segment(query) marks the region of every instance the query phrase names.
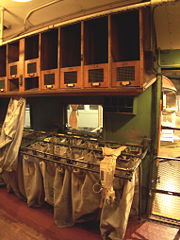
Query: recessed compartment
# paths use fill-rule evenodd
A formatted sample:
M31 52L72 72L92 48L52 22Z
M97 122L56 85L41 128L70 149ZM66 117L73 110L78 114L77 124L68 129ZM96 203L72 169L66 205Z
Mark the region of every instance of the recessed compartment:
M9 79L8 81L9 85L8 90L11 91L19 91L19 78L12 78L14 79Z
M4 92L6 89L6 78L0 78L0 92Z
M28 77L30 78L25 78L25 90L28 90L39 89L39 77Z
M108 96L106 97L105 98L103 107L104 113L105 114L114 114L131 115L136 115L137 111L136 101L134 101L134 97L130 96Z
M58 29L54 29L41 33L41 64L40 62L41 67L41 71L52 69L56 69L58 66Z
M1 46L0 49L0 77L6 76L6 46Z
M33 35L33 36L26 38L25 39L25 77L39 77L40 73L40 69L39 54L39 35Z
M98 18L87 21L84 22L84 77L84 87L90 87L88 88L97 87L95 88L102 87L108 87L108 17L100 17L102 18Z
M57 69L53 69L55 70L41 71L42 86L41 84L41 87L43 89L57 89L59 86L59 70Z
M139 37L140 39L139 24L139 11L133 11L127 12L128 11L112 15L111 16L111 48L112 60L113 62L126 61L131 61L140 60L140 42Z
M17 42L9 43L8 46L8 63L11 63L19 61L19 41L15 41Z
M106 17L101 17L103 18L98 18L87 21L84 22L84 64L86 65L97 64L108 63L108 18Z
M61 59L60 63L60 67L63 68L70 67L81 66L81 24L79 23L77 24L71 25L69 26L61 27L60 32L60 59Z
M27 60L34 59L39 57L39 35L33 35L33 36L25 38L25 60Z
M112 68L112 87L136 87L140 86L140 63L141 59L140 50L140 21L139 10L134 10L136 11L123 12L116 14L111 15L111 46Z
M76 23L78 24L68 25L70 26L61 27L60 32L60 83L60 87L63 88L80 88L81 86L81 23Z

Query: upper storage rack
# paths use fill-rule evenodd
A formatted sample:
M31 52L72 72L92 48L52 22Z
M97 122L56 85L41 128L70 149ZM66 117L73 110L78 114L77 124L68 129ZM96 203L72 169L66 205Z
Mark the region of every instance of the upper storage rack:
M57 28L52 28L46 31L25 37L0 48L0 86L1 92L0 96L19 95L51 95L56 94L63 95L74 94L82 95L86 94L123 95L136 95L143 91L143 86L146 80L147 72L147 56L152 56L149 54L150 46L150 8L114 13L110 15L93 18L67 25L63 25ZM151 64L148 68L148 75L153 68Z

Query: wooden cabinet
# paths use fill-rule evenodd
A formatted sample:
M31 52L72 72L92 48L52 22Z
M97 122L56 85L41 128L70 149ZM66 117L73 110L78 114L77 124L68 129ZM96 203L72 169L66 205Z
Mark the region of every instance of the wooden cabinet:
M58 28L53 28L48 30L19 40L0 47L0 90L9 92L13 91L33 93L37 89L39 94L53 93L53 91L46 91L52 89L56 90L56 94L77 93L85 94L91 92L95 95L99 93L111 94L115 93L119 95L129 95L135 95L143 91L143 85L145 81L145 73L150 72L153 66L149 64L151 55L150 38L151 38L150 29L150 8L139 9L110 14L111 15L81 21L70 25L65 25Z

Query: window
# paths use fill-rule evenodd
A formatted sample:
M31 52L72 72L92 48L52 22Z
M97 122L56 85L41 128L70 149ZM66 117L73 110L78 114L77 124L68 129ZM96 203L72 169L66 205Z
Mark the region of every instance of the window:
M103 107L100 105L82 105L84 104L79 105L75 104L71 104L67 106L67 125L66 125L68 129L72 129L82 131L86 131L94 133L101 132L103 127Z

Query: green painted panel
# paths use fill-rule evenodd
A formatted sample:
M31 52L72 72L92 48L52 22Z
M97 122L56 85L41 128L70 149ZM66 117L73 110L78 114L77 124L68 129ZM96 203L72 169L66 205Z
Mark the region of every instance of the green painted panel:
M40 97L38 98L30 98L29 101L31 109L31 120L32 128L36 130L49 130L58 129L62 127L63 119L63 107L60 103L57 98L51 97Z
M141 143L141 142L145 136L146 137L150 138L151 136L151 115L152 93L152 87L151 87L146 90L146 91L134 98L134 108L136 108L135 113L136 111L136 115L123 115L116 113L112 114L106 113L104 115L104 137L109 140L120 141L118 142L127 143L131 143L129 142L137 143Z
M177 50L161 50L160 53L160 57L159 62L160 66L165 67L177 67L179 66L180 68L180 49L175 49Z
M9 98L1 98L0 101L0 124L3 124L7 110L7 109L9 102Z

